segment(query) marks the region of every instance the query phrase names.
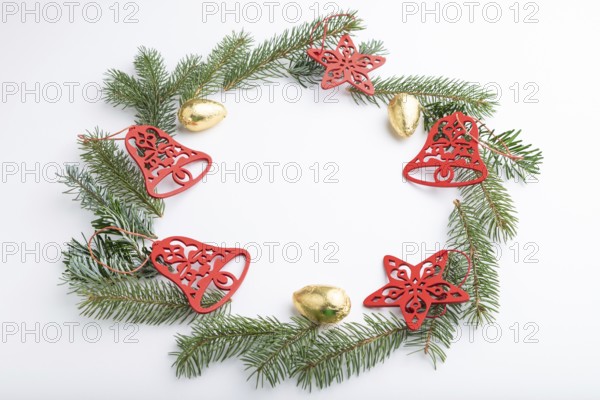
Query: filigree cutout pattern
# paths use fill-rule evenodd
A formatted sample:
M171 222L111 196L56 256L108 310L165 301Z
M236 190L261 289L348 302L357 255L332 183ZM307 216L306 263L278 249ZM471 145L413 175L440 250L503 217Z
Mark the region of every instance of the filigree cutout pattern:
M130 127L125 139L126 149L142 171L145 179L146 188L149 195L156 198L166 198L177 194L189 188L201 180L208 172L212 163L211 157L207 154L187 148L173 139L170 135L156 127L145 125L139 125ZM170 178L177 188L158 194L157 186L166 178ZM191 163L205 162L206 164L202 171L195 176L190 169Z
M432 305L465 302L469 300L469 294L459 287L448 282L442 277L448 258L448 250L442 250L416 265L412 265L400 259L390 255L384 256L384 265L389 282L385 285L367 297L364 301L365 307L399 307L406 321L407 327L412 330L418 330L427 316Z
M359 53L350 36L348 35L342 35L335 50L330 50L314 48L309 48L306 53L313 59L322 65L326 68L321 84L322 89L331 89L345 82L348 82L366 94L370 95L374 95L374 87L368 75L369 72L383 65L386 61L384 57L364 54Z
M440 187L455 187L466 186L479 183L486 179L488 174L487 168L480 156L478 147L479 135L476 121L460 112L456 112L437 121L431 128L427 141L418 155L404 167L403 174L407 180L424 185ZM462 168L471 170L475 173L472 179L461 181L457 180L457 171Z
M175 236L156 241L153 245L150 257L153 264L159 272L177 285L185 294L192 308L199 313L205 314L211 312L225 304L233 295L239 287L244 279L250 264L250 255L246 250L235 248L223 248L210 245L183 236ZM226 294L216 303L207 307L202 306L202 299L207 290L212 287L222 291ZM228 264L238 257L245 257L245 262L242 270L238 277L232 272L226 270Z

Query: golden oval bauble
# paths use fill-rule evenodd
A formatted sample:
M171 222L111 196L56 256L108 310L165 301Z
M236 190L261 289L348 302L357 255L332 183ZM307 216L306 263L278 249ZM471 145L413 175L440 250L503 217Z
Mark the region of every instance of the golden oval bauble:
M181 124L187 129L195 132L205 130L214 126L224 119L227 115L227 111L223 104L212 100L204 99L192 99L185 102L180 108L178 114L178 118Z
M350 299L343 289L331 286L321 285L309 285L293 293L293 301L294 305L301 315L318 324L339 322L349 314L351 307Z
M399 93L390 102L388 108L388 114L389 120L395 132L398 136L406 138L412 135L418 126L420 120L421 110L421 105L416 97L405 93Z

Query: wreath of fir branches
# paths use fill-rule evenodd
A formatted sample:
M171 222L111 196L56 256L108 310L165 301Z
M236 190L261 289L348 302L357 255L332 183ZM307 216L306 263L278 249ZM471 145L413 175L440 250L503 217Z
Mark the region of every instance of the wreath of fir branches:
M520 129L495 134L480 125L481 140L492 148L521 156L519 161L499 156L484 147L481 154L489 170L489 178L478 184L461 188L448 222L447 248L459 249L470 255L474 267L465 287L472 299L467 303L450 305L443 317L426 320L417 332L408 330L403 320L391 314L366 313L362 323L346 322L324 329L300 316L284 322L272 317L250 318L230 313L229 306L204 317L194 312L179 289L170 282L153 279L157 273L151 265L132 276L114 273L100 266L89 255L86 237L72 238L65 253L62 279L72 292L81 297L79 309L85 317L143 324L191 324L191 332L176 336L178 350L173 353L176 376L195 377L211 364L233 357L239 357L257 385L275 385L291 377L303 388L323 388L361 373L386 360L393 351L404 345L429 355L433 363L444 360L460 320L477 325L493 321L499 305L498 261L495 257L493 243L506 243L516 235L518 221L515 208L503 181L516 178L525 183L528 177L539 174L542 157L540 150L522 142ZM163 58L156 50L141 47L134 60L135 76L113 69L106 72L105 99L112 105L136 110L135 124L154 125L173 135L176 127L176 111L181 103L194 97L204 97L220 91L249 88L274 78L292 78L304 86L318 82L323 73L323 67L308 58L305 51L311 43L311 30L323 18L295 27L254 46L251 36L244 32L230 34L223 38L205 58L193 55L183 58L171 73L167 71ZM153 221L164 213L164 201L150 197L145 190L143 178L126 153L113 141L79 141L83 166L69 166L61 179L83 208L93 212L92 230L113 226L153 237ZM397 93L408 93L417 97L425 110L425 130L443 116L459 111L482 120L493 115L497 105L491 93L478 86L460 80L436 77L401 76L374 80L375 96L368 96L355 89L349 89L356 103L384 105ZM140 240L118 233L95 235L92 245L97 259L121 271L130 271L148 256L149 251ZM341 34L363 30L363 24L354 11L347 11L351 15L330 20L327 44L334 47ZM461 257L450 257L445 278L458 283L466 273L466 261ZM386 54L382 41L373 40L360 44L360 52L370 54ZM206 296L207 303L218 301L219 292ZM97 128L91 135L101 137L106 134Z

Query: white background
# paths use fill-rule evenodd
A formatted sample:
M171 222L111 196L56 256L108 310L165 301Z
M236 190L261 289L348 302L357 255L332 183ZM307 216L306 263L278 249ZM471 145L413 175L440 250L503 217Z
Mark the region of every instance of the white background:
M489 125L499 130L522 128L525 140L543 148L545 160L539 182L508 185L520 217L518 237L500 250L501 307L496 326L469 334L468 328L448 352L448 361L434 369L426 357L401 350L373 370L323 391L312 392L311 398L359 399L378 395L399 398L599 398L596 297L598 232L597 191L590 189L597 183L596 114L598 110L597 43L600 7L594 2L520 2L478 3L469 22L469 7L457 2L462 15L455 23L457 7L439 4L437 14L422 14L425 7L434 11L436 4L344 1L345 6L358 8L369 29L355 36L356 41L379 37L390 51L386 64L373 75L442 75L500 87L502 105ZM77 161L76 135L96 126L114 132L132 123L132 114L97 101L95 89L108 67L132 71L132 60L139 45L154 47L163 53L170 68L187 53L206 54L224 34L244 28L260 40L291 26L299 9L302 22L313 18L316 10L330 12L327 3L298 2L284 9L285 3L276 3L272 19L264 2L244 8L244 4L214 2L208 16L206 2L146 1L135 4L105 2L82 13L86 3L77 3L70 23L67 6L60 2L61 18L41 2L32 15L23 12L37 3L4 2L0 33L0 80L3 84L0 108L2 161L0 318L4 336L0 344L0 398L95 399L238 398L302 398L309 395L289 381L276 388L255 389L237 359L207 368L201 379L176 379L168 353L175 350L174 333L190 331L188 326L139 326L133 337L138 343L125 343L126 325L100 321L101 338L90 344L96 333L92 321L77 315L77 298L58 285L63 266L55 251L72 237L90 233L91 216L64 194L54 175L64 163ZM215 96L229 111L228 119L209 131L197 134L181 132L176 140L210 154L217 164L242 168L249 163L280 162L272 184L268 180L266 166L258 183L217 174L181 195L166 200L166 215L156 223L157 236L182 235L219 243L261 243L263 252L234 298L233 312L248 316L273 315L286 320L292 313L291 292L307 284L328 283L346 288L354 304L350 319L361 320L363 298L385 282L381 257L390 253L417 263L425 252L445 241L447 221L457 190L429 189L402 182L401 169L420 149L427 135L420 131L408 140L396 140L389 130L385 108L355 105L343 90L333 95L334 102L325 102L325 92L305 89L295 103L296 88L281 80L270 98L265 87L261 95ZM337 183L314 182L313 163L338 165ZM303 174L299 183L287 183L280 166L298 162ZM286 243L297 243L303 251L299 262L287 262L281 250ZM325 263L323 246L330 241L338 244L337 263ZM310 247L315 241L322 247L316 263ZM277 242L272 261L264 242ZM124 23L125 17L133 11L138 22ZM98 22L92 23L96 7L103 12ZM58 325L62 337L50 344ZM74 327L70 344L68 324ZM498 7L503 14L494 24Z

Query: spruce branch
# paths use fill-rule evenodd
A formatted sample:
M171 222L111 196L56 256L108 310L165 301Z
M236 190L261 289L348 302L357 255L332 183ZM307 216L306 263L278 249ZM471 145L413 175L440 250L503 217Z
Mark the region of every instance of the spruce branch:
M394 315L386 316L374 313L364 316L364 324L350 322L341 324L326 330L319 334L316 340L311 347L302 353L293 370L292 376L297 378L298 385L305 389L311 390L313 386L324 388L335 382L340 382L352 376L368 370L376 365L385 361L393 351L399 348L406 338L407 329L405 323Z
M303 317L294 317L291 323L286 324L286 329L282 329L277 335L269 336L262 340L259 345L252 346L247 352L243 354L242 361L246 364L246 369L252 371L248 379L255 377L257 387L264 385L265 380L273 387L291 375L292 360L300 354L314 341L318 331L318 325Z
M76 293L84 298L79 305L80 312L84 316L97 319L110 319L116 321L151 325L183 323L196 319L199 315L190 307L187 299L176 285L170 282L155 280L143 280L127 277L114 282L105 282L101 284L83 285L76 289ZM203 304L207 306L214 304L222 297L222 293L216 291L204 293ZM216 313L226 312L227 307L221 307Z
M64 175L60 177L60 182L69 188L62 193L73 195L75 200L80 202L82 208L89 210L93 212L100 208L109 208L111 204L111 196L106 188L97 184L95 177L90 173L88 169L73 165L66 165Z
M490 131L483 125L480 129L480 139L493 149L495 152L483 147L482 155L487 167L497 175L509 179L518 179L522 182L527 182L529 178L534 177L540 174L540 166L543 160L543 156L541 150L532 146L531 144L524 144L520 137L521 135L521 130L510 130L496 135L494 131ZM508 152L513 155L523 157L520 159L513 159L497 153L506 153Z
M176 359L173 364L176 369L176 375L190 378L201 375L203 369L207 367L212 363L221 361L244 354L256 343L263 338L275 335L290 330L289 325L281 322L274 318L266 317L250 318L234 315L207 316L199 323L193 325L191 334L187 335L180 334L176 336L178 351L171 353Z
M451 107L462 106L467 114L483 117L492 115L497 104L492 93L477 85L462 80L437 77L409 76L403 76L383 79L378 77L372 80L376 93L372 96L367 95L353 87L348 89L356 103L371 103L377 105L387 105L394 96L399 93L405 93L413 95L418 98L421 104L437 103L446 104L455 104Z
M227 91L238 88L245 88L253 86L259 81L266 81L276 78L286 77L289 71L289 61L297 59L313 42L317 42L323 33L322 26L323 17L312 22L299 25L285 31L265 41L246 53L241 63L233 65L226 75L223 84L223 90ZM357 31L363 29L361 20L354 18L356 11L347 11L352 16L342 16L329 20L328 37L335 37L347 32ZM321 29L316 29L311 39L311 32L317 23L321 23Z
M429 132L434 124L440 119L456 112L461 112L464 114L468 114L465 105L453 102L436 102L430 103L422 104L423 108L423 112L424 126L425 131Z
M182 93L180 100L180 104L193 98L207 96L220 90L223 84L223 80L232 66L243 62L243 58L249 50L252 40L251 36L244 32L237 33L233 32L222 39L211 52L207 58L206 62L201 64L197 78L194 83Z
M118 147L116 141L106 140L82 140L81 144L82 152L81 157L87 164L88 171L93 174L97 185L101 186L115 198L122 202L130 204L155 216L162 216L164 209L163 201L149 196L146 190L144 179L139 170L131 161L130 156ZM99 129L88 135L88 139L100 138L106 136Z
M105 80L105 99L110 104L124 108L129 107L136 109L135 123L142 125L152 125L171 133L175 131L176 98L182 94L188 92L190 87L197 82L201 64L199 56L187 56L179 62L173 73L169 74L166 69L164 59L157 50L140 47L138 53L134 59L134 66L137 76L132 76L122 71L112 69L107 72Z
M478 218L479 229L485 230L485 235L492 241L502 241L504 242L515 237L517 230L518 218L511 197L498 176L492 171L488 171L488 175L486 179L480 183L475 185L464 186L460 190L463 199L463 203L468 205ZM457 174L458 180L469 180L475 178L475 172L468 170L462 170Z
M415 332L408 332L407 347L416 349L412 353L421 352L429 357L436 368L438 359L443 362L446 360L445 349L450 348L453 339L456 332L459 319L461 306L454 304L447 305L445 314L439 317L425 320L423 324L419 330ZM430 309L430 315L439 315L444 308L440 306Z
M498 266L491 240L486 233L486 229L480 225L478 213L471 206L455 200L455 207L449 218L447 247L454 249L461 250L468 254L472 263L472 269L464 289L469 292L471 299L466 307L462 317L477 325L493 321L499 306L499 286L497 270Z

